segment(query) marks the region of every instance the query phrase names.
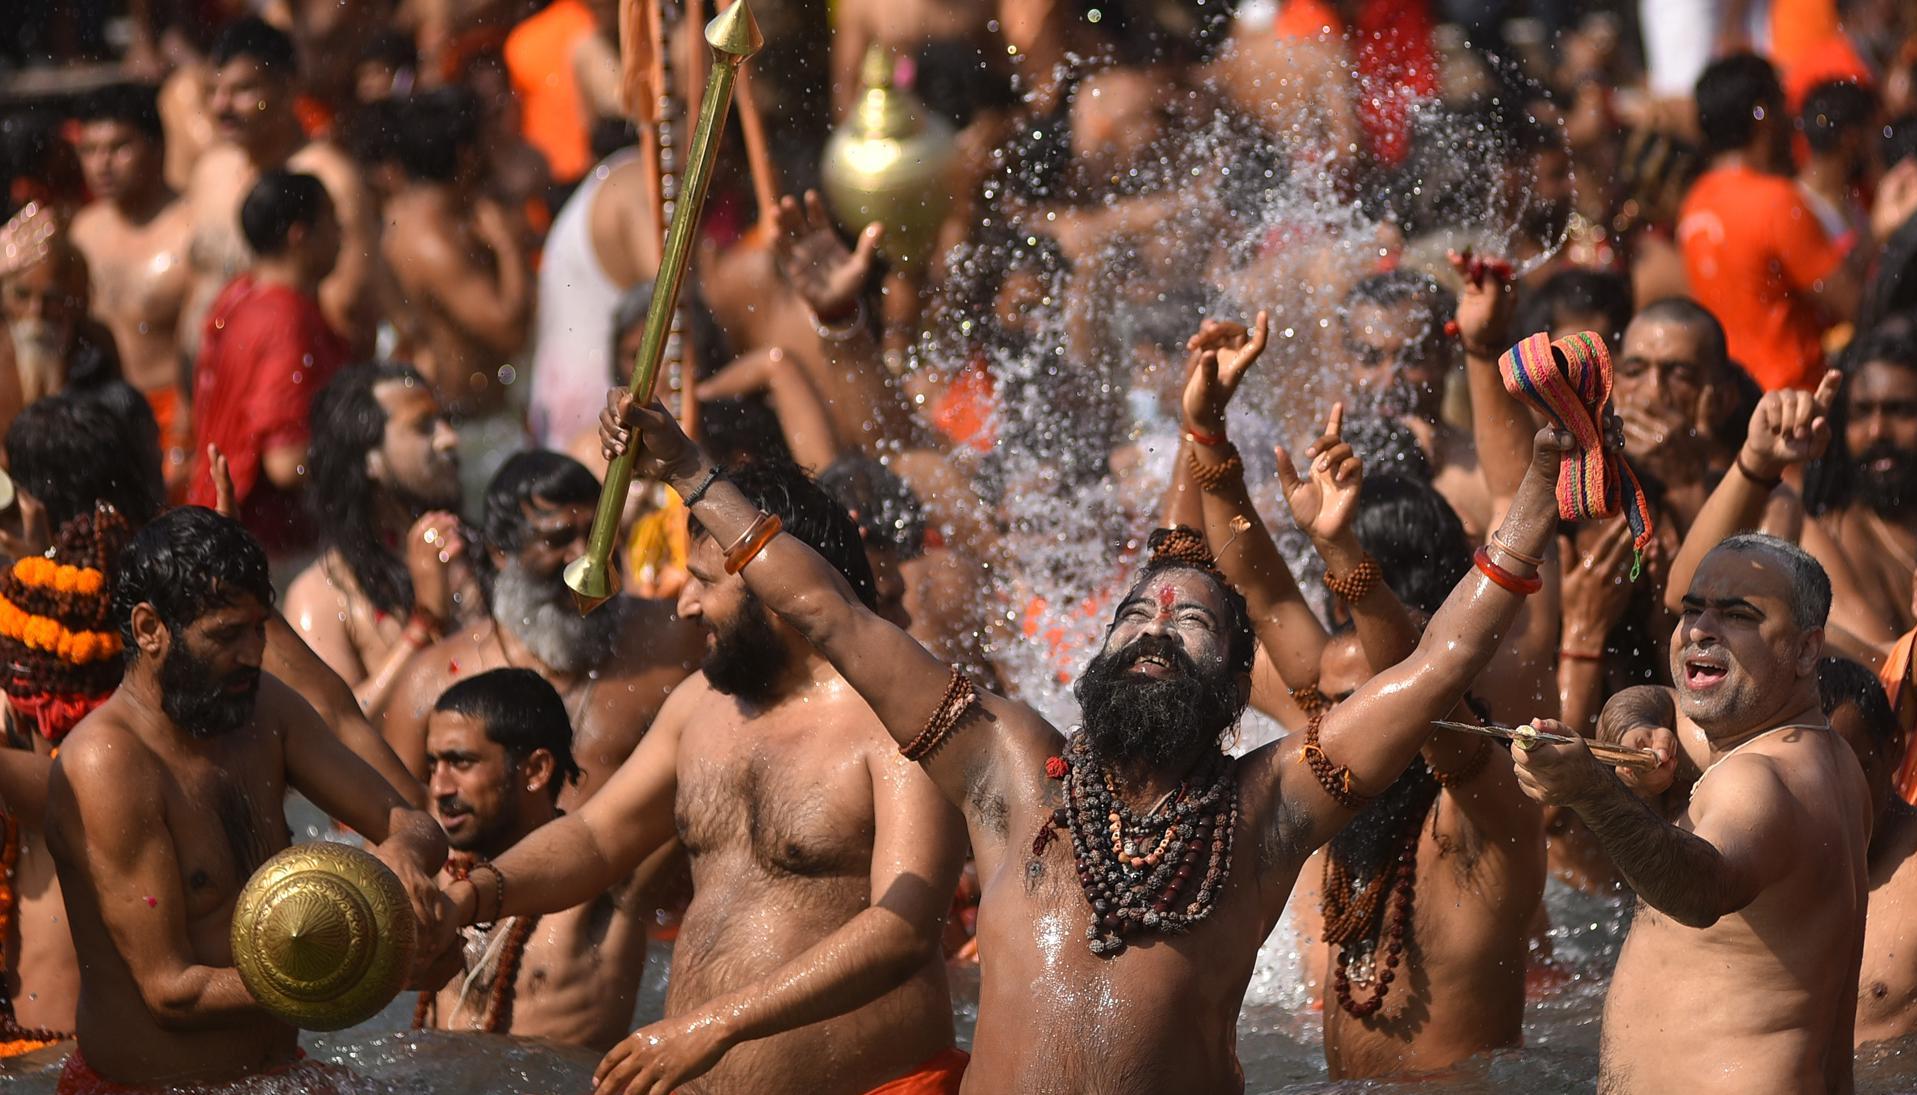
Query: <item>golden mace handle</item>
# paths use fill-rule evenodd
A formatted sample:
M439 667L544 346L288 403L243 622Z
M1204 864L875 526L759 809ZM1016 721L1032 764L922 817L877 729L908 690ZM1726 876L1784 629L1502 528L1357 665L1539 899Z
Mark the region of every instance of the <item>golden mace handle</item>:
M692 241L706 197L719 142L740 66L763 46L763 38L745 0L737 0L708 23L704 34L714 56L672 219L668 229L629 389L636 403L651 402L675 308L691 253ZM616 595L620 585L611 560L620 519L632 479L635 450L630 448L610 463L602 488L585 555L567 566L563 576L583 616Z

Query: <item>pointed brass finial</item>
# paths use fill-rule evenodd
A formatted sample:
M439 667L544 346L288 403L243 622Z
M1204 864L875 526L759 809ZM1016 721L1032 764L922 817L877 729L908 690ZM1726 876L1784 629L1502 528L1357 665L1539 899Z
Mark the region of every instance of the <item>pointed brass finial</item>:
M742 61L756 54L763 46L764 40L759 28L745 0L735 0L732 4L713 18L706 27L705 36L710 46L716 51Z
M618 594L620 590L620 580L613 568L600 563L589 553L567 565L563 573L564 581L572 593L577 608L583 617Z

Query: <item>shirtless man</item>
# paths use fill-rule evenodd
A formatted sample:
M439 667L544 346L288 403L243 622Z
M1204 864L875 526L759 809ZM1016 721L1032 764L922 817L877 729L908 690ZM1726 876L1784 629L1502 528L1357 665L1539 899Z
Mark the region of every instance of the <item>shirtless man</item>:
M573 907L539 915L500 918L485 930L467 928L466 970L433 995L428 1024L437 1029L486 1031L608 1050L628 1032L646 956L646 917L632 902L632 885L623 881ZM433 815L441 824L454 851L447 883L496 857L559 816L557 801L562 787L578 779L565 708L551 685L528 669L498 669L460 680L438 699L428 726L428 781ZM511 1001L502 1015L489 1007L493 997ZM508 937L503 951L490 946L501 932ZM506 996L499 993L501 978L512 979Z
M1682 528L1688 528L1709 493L1715 473L1728 469L1735 454L1722 436L1726 413L1738 403L1733 367L1726 358L1724 329L1712 314L1688 298L1676 297L1652 302L1637 313L1626 328L1617 358L1613 398L1624 429L1626 453L1636 468L1653 473L1665 487L1665 503Z
M674 952L664 1019L622 1041L598 1069L596 1095L662 1095L685 1084L700 1092L863 1092L906 1076L926 1084L911 1090L955 1092L964 1057L956 1053L940 936L964 851L960 821L932 784L902 759L866 704L803 637L771 615L724 560L727 535L695 525L688 580L679 598L680 613L703 623L710 637L703 669L675 691L654 726L603 791L570 817L545 826L499 859L506 909L497 909L493 880L481 874L449 888L461 922L566 908L599 893L676 832L692 860L694 891ZM842 508L791 465L760 462L741 467L734 490L778 516L792 541L814 545L832 560L830 574L874 604L874 583L858 534Z
M119 360L110 331L88 318L90 291L87 263L46 207L32 207L19 213L0 235L5 254L0 260L0 318L4 319L7 337L0 340L0 432L27 404L69 388L89 388L119 377Z
M355 690L365 710L382 710L408 658L453 624L482 617L484 607L457 512L460 502L456 438L427 381L409 366L379 363L351 367L331 381L314 402L306 487L308 508L325 519L316 523L322 555L290 582L283 611L309 646Z
M192 225L188 256L194 283L181 324L181 347L189 358L197 356L202 317L219 291L248 265L248 250L238 223L238 209L261 172L278 169L317 177L326 188L341 226L342 242L338 263L320 287L319 298L329 324L349 341L356 356L371 351L374 323L371 286L376 235L370 204L355 165L346 154L328 142L306 140L294 109L296 65L293 42L283 32L253 17L230 24L209 54L214 72L207 100L219 140L198 159L184 194Z
M87 259L95 315L114 333L125 379L143 392L152 406L176 478L184 475L186 429L179 322L191 281L186 259L191 227L188 207L164 181L163 136L153 91L133 85L115 85L84 101L75 118L81 123L78 150L93 200L74 217L72 242Z
M1819 698L1833 730L1851 746L1863 769L1871 795L1872 825L1869 852L1870 895L1867 909L1854 1035L1856 1045L1899 1038L1917 1031L1917 962L1912 962L1914 915L1917 911L1917 811L1896 793L1894 782L1903 747L1899 726L1880 682L1869 670L1849 659L1826 656L1819 665Z
M468 91L449 88L414 97L401 111L401 139L395 148L406 181L386 203L381 253L391 269L407 314L416 325L419 344L414 359L459 424L463 459L478 488L512 449L511 436L522 433L516 412L505 406L506 385L528 336L534 285L512 221L498 203L480 193L482 174L479 106Z
M1825 457L1805 470L1805 505L1836 545L1840 558L1820 560L1854 579L1858 593L1845 608L1847 621L1861 605L1869 632L1857 637L1882 647L1917 623L1912 613L1912 576L1917 570L1917 337L1892 326L1863 337L1846 352L1845 380L1832 421L1832 444Z
M697 631L677 618L669 602L623 596L582 619L562 578L563 567L583 554L601 486L579 463L556 453L537 451L516 453L500 468L486 491L481 534L490 582L490 613L414 655L384 711L382 731L408 768L424 778L428 715L441 693L462 677L501 667L531 668L561 692L573 730L573 755L584 775L562 794L562 806L571 810L605 784L645 734L670 693L697 663Z
M1604 769L1582 742L1513 748L1520 783L1534 799L1574 809L1639 897L1639 905L1611 982L1603 1026L1598 1090L1609 1093L1849 1091L1851 1083L1853 1029L1868 877L1871 796L1855 756L1829 726L1819 703L1817 671L1830 599L1830 582L1814 559L1794 545L1759 533L1729 537L1707 555L1687 587L1670 657L1675 690L1644 686L1616 695L1599 721L1602 738L1656 749L1664 763L1650 772ZM1638 796L1668 791L1682 750L1704 770L1669 821ZM1564 732L1554 720L1536 720L1538 730Z
M438 954L442 917L431 878L446 856L443 834L327 731L307 703L259 669L272 597L264 553L236 522L203 509L184 507L142 529L121 559L113 612L130 652L120 689L69 735L55 764L47 811L47 838L61 878L81 964L77 1049L67 1062L61 1089L87 1090L113 1083L143 1086L230 1082L264 1071L322 1072L298 1061L298 1031L254 1002L232 964L230 923L237 894L258 865L290 843L281 803L289 786L364 835L406 887L422 925L422 954Z
M1255 642L1242 599L1217 577L1188 531L1156 538L1163 549L1119 606L1102 651L1077 683L1086 728L1068 740L1029 708L974 690L904 633L861 606L828 564L794 537L774 537L742 568L748 590L820 650L964 813L983 889L977 924L983 982L969 1087L977 1092L1239 1090L1244 1084L1235 1051L1236 1022L1259 946L1275 925L1305 857L1396 777L1496 651L1521 599L1487 574L1523 588L1533 569L1496 546L1487 553L1488 572L1467 575L1429 624L1413 658L1373 678L1330 714L1304 749L1291 737L1229 761L1220 748L1247 703ZM696 498L692 513L717 543L737 543L760 519L753 501L721 478L696 494L711 466L660 407L635 408L620 394L604 418L608 449L622 451L630 435L644 432L637 470ZM1499 535L1514 553L1540 555L1556 523L1552 487L1569 437L1543 430ZM1176 794L1187 812L1161 809ZM1116 839L1106 826L1111 815L1121 818Z

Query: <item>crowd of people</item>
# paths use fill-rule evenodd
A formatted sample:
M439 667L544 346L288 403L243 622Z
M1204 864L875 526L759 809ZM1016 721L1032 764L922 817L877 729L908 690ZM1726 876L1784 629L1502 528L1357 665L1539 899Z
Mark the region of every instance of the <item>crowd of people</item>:
M752 0L768 45L744 70L653 401L628 392L703 81L702 8L672 0L273 0L259 5L134 5L103 35L97 6L61 10L23 46L72 60L124 44L97 86L34 84L0 111L0 557L0 1057L60 1064L59 1092L352 1088L241 980L230 937L237 894L289 841L289 791L352 832L400 879L417 922L413 1028L541 1039L600 1052L596 1093L1240 1091L1239 1013L1268 939L1294 937L1333 1079L1419 1076L1523 1047L1526 1001L1552 989L1547 884L1631 910L1607 993L1595 1081L1602 1092L1851 1091L1855 1047L1917 1035L1917 540L1917 12L1892 0L1574 5L1362 0L1115 3ZM833 188L832 133L856 136L870 102L932 134L942 175L900 223L862 223ZM638 469L615 539L623 592L582 614L562 573L585 553L608 464L625 455ZM662 1014L638 1003L650 944L672 942ZM977 965L976 1026L955 1019L952 970Z

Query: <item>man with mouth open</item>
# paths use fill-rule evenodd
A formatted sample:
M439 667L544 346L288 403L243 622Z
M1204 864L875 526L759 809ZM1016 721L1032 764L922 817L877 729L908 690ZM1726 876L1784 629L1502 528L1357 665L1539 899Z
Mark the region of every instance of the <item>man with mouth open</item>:
M1639 906L1612 980L1604 1019L1599 1092L1844 1092L1851 1088L1852 1034L1868 881L1866 850L1871 828L1871 797L1856 756L1830 728L1819 702L1817 670L1831 598L1831 583L1819 563L1795 545L1760 533L1726 539L1704 558L1682 600L1682 615L1671 644L1673 689L1646 686L1617 694L1599 719L1601 738L1654 749L1663 763L1651 771L1606 771L1581 742L1514 748L1520 783L1534 799L1575 810L1638 894ZM1680 761L1703 768L1683 801L1651 804L1669 798ZM1540 719L1536 729L1565 733L1561 725Z

